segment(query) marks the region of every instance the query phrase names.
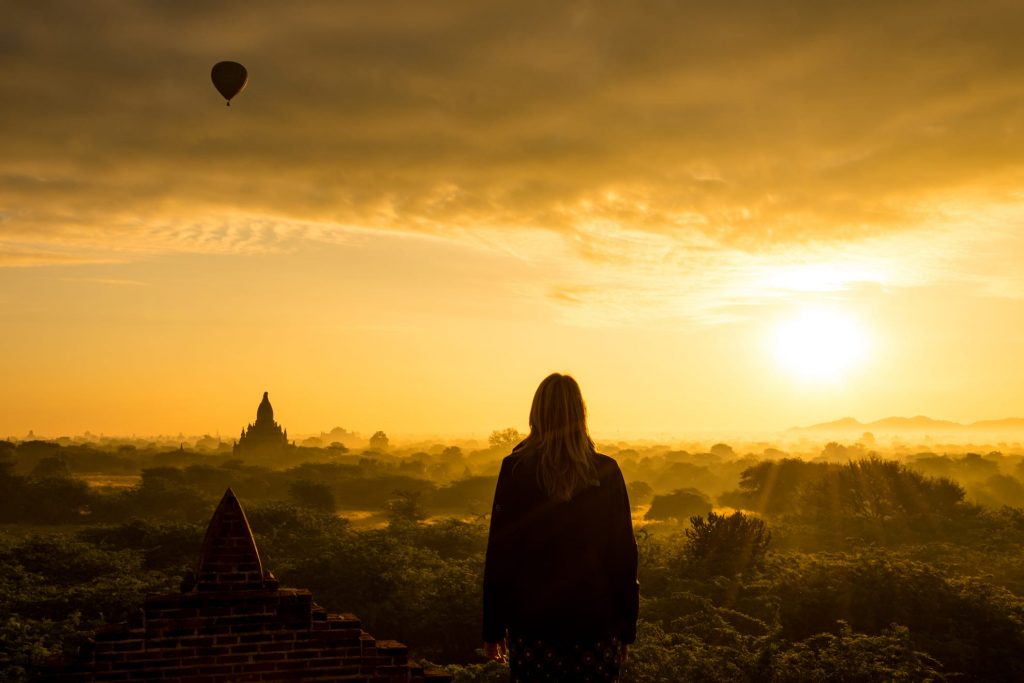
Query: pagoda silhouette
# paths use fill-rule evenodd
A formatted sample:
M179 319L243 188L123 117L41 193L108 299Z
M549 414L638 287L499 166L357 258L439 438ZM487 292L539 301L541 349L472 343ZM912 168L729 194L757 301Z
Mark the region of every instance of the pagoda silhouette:
M273 407L265 390L262 400L257 409L257 415L255 423L251 423L242 430L239 440L233 446L233 454L251 459L264 459L282 455L292 448L288 441L286 429L282 429L281 425L274 420Z

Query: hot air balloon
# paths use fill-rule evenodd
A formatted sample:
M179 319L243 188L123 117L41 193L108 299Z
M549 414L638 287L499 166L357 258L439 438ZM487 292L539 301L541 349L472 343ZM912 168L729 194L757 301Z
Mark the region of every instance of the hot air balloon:
M230 100L244 89L247 83L247 71L243 65L232 61L221 61L214 65L211 72L211 76L214 86L227 101L227 106L230 106Z

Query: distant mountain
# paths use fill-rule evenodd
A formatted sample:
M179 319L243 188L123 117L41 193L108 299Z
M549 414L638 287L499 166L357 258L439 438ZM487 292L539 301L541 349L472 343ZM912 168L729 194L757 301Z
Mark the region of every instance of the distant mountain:
M868 430L875 429L880 431L901 432L927 432L960 431L966 429L965 425L945 420L937 420L924 416L919 415L911 418L897 417L889 417L867 424Z
M978 433L1024 431L1024 418L1007 418L995 420L983 420L968 424L964 424L946 420L939 420L919 415L914 417L891 416L871 422L864 423L852 417L845 417L838 420L802 427L791 428L789 432L813 432L820 433L853 432L861 433L868 432L883 434L892 433L928 433L973 432Z
M835 421L817 424L807 427L794 427L788 431L849 431L858 430L867 431L865 424L852 417L845 417Z
M1012 430L1024 430L1024 418L1011 418L1013 417L996 420L986 420L975 422L969 426L973 429L979 429L995 431Z

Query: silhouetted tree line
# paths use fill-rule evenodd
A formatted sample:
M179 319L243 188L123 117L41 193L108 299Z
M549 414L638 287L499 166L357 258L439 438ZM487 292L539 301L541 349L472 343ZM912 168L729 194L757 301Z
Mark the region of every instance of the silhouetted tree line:
M738 489L718 496L720 505L754 511L772 518L782 529L781 539L784 544L816 549L845 548L852 542L885 545L938 542L982 542L1006 523L1009 508L990 508L968 501L963 487L949 478L927 476L903 463L873 456L847 463L811 462L790 458L762 462L742 472Z
M363 510L388 512L397 491L418 495L422 509L435 513L483 515L489 511L495 476L467 474L466 459L458 448L449 448L436 455L396 463L363 454L348 457L346 462L310 462L286 469L273 469L235 459L210 460L178 466L162 465L142 468L137 485L118 489L93 488L75 474L75 456L56 447L45 450L48 455L21 457L20 448L0 451L0 522L46 524L111 523L131 518L203 520L209 507L230 485L246 501L292 500L296 505L324 512ZM189 461L192 455L182 451L181 456Z
M668 483L629 479L633 504L650 504L649 516L663 521L639 529L642 595L640 634L622 678L626 681L866 681L921 680L1011 681L1024 679L1024 509L978 506L953 479L964 468L985 481L992 476L989 457L920 456L901 463L872 456L838 463L777 457L766 462L735 454L723 444L706 453L667 452L659 456L619 454L625 472L669 473ZM147 464L136 486L120 491L93 489L77 478L73 454L36 445L27 456L14 444L0 447L0 514L9 532L0 538L0 679L23 680L52 653L73 651L95 625L132 614L147 591L174 590L195 560L205 526L217 499L230 484L244 502L265 563L286 585L306 587L330 610L356 612L371 630L409 642L416 655L449 665L458 681L503 680L501 667L478 660L481 575L494 473L460 476L479 463L456 448L394 460L389 454L345 453L343 458L274 469L228 459ZM344 518L347 510L378 510L383 525L361 530ZM710 488L682 485L679 471L698 472ZM66 525L57 530L9 523L14 521ZM723 471L735 473L731 485L722 484ZM714 500L737 511L715 512Z

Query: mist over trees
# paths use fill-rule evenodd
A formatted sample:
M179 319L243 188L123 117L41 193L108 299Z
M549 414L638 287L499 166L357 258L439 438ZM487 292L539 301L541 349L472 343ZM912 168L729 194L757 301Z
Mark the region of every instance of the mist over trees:
M1024 678L1023 456L1015 446L980 452L877 451L863 439L854 444L831 442L793 453L771 445L712 445L600 444L622 467L632 501L641 561L641 624L622 681L1017 680ZM239 459L212 440L190 446L0 441L0 643L0 678L27 681L53 654L71 654L98 624L128 618L147 592L175 590L194 563L205 526L224 489L231 486L245 506L265 564L287 586L306 587L327 609L357 613L369 629L407 642L416 656L446 665L458 681L502 680L502 667L479 659L480 585L490 506L500 459L523 438L513 429L495 430L484 444L367 444L333 431L288 451L276 462Z
M710 498L697 489L690 488L676 490L666 494L654 495L644 518L648 520L673 520L684 521L692 516L705 515L710 513L713 507Z

